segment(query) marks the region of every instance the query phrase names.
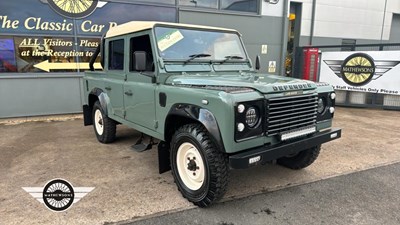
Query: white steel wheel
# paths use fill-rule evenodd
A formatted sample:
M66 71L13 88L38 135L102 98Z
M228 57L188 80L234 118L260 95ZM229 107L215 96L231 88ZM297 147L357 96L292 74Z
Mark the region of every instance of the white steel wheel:
M201 155L197 148L192 144L188 142L183 142L179 147L176 156L176 158L178 173L183 183L190 189L194 191L198 190L202 187L205 180L205 166Z
M172 175L177 186L183 197L198 206L202 207L206 207L222 198L226 190L229 172L228 163L226 154L216 147L204 126L200 124L185 124L177 129L171 139L170 159Z
M96 136L99 142L104 143L110 143L114 141L116 137L116 122L108 117L104 112L104 111L99 101L96 101L94 105L93 104L92 117L93 125Z
M98 134L99 135L103 135L104 129L104 123L102 113L100 110L101 109L96 109L95 113L94 120L96 131Z

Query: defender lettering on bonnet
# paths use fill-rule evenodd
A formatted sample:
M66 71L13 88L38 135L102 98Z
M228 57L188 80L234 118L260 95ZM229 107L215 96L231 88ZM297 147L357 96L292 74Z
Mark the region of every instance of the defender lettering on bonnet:
M293 169L302 169L313 163L323 143L340 138L341 129L331 128L335 104L335 94L332 86L316 84L312 82L285 77L260 73L255 68L245 49L238 31L230 29L183 24L134 21L111 28L105 35L93 56L89 65L92 71L86 72L83 81L85 91L84 118L85 125L93 125L97 139L104 144L115 141L117 125L124 124L142 133L132 148L137 152L153 149L157 145L160 173L171 170L179 191L191 202L201 207L205 207L222 198L227 188L228 178L230 169L242 169L274 161L283 166ZM93 64L101 51L103 71L95 71Z
M299 83L301 84L284 85L275 85L273 86L273 90L276 91L281 90L279 91L294 90L303 89L312 88L312 85L308 83L309 84L303 84Z

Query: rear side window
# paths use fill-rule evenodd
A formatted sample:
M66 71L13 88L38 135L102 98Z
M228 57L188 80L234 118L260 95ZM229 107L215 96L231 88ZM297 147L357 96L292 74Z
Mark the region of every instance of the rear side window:
M117 40L111 41L109 43L109 70L123 70L124 68L124 41L122 38L121 40Z

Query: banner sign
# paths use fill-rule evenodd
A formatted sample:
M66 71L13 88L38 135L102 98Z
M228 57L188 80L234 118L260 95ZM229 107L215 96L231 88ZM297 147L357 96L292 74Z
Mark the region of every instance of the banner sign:
M364 51L360 52L322 52L321 61L320 78L320 82L325 82L334 86L335 90L341 90L365 92L374 93L385 94L400 95L400 51Z
M49 35L53 34L62 35L79 35L100 36L106 32L109 28L119 24L131 21L138 20L163 21L172 22L176 22L176 9L172 7L122 3L93 0L81 0L77 1L65 0L29 0L7 1L3 0L1 4L0 11L0 30L1 34L44 34Z
M16 72L20 73L45 72L75 72L89 69L88 62L99 43L100 37L112 27L122 23L139 20L154 21L176 22L176 9L174 5L164 6L137 4L117 1L112 2L97 0L29 0L8 1L2 0L0 10L0 73L7 73ZM99 61L93 65L97 68L101 68Z

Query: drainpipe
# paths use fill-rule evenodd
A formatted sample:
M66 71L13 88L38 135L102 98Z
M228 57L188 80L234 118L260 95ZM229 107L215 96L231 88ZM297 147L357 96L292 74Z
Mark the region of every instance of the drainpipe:
M387 0L385 0L384 11L383 19L382 24L381 35L380 39L380 43L384 42L383 41L383 37L384 27L386 16Z
M313 0L312 11L311 24L310 35L309 44L311 47L313 43L314 29L315 18L316 6L316 0Z
M283 43L282 44L280 64L280 72L282 76L285 76L285 65L287 48L288 36L288 29L289 17L288 19L289 1L291 0L284 0L283 13L282 15L283 19L282 35L282 39Z

